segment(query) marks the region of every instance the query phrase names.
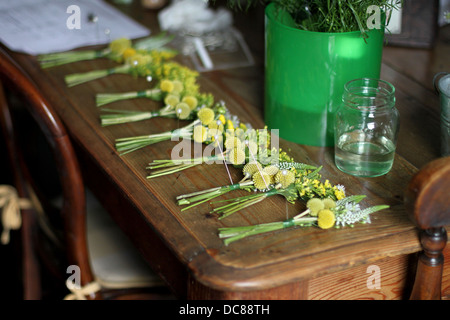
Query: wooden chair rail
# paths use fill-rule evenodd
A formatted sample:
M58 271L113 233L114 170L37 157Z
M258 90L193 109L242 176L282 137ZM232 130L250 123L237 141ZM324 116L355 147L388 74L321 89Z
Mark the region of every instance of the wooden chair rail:
M405 193L405 203L409 216L421 231L420 236L423 251L420 255L413 290L410 298L416 300L429 299L441 299L441 286L444 262L443 251L447 242L447 233L445 226L450 225L450 199L449 195L450 185L450 157L445 157L433 161L424 166L412 179Z

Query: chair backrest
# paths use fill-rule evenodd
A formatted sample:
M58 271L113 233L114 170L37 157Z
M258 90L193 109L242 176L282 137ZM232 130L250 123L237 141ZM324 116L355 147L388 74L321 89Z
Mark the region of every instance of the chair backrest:
M0 81L9 89L22 96L26 109L36 122L43 133L52 151L61 186L63 202L61 214L64 225L64 241L69 265L75 265L80 268L81 280L81 286L93 281L93 274L89 261L86 237L86 213L85 190L78 162L72 145L63 123L47 100L43 97L35 83L5 51L0 48ZM30 188L33 184L32 178L28 171L17 133L20 120L13 117L2 87L0 82L0 125L4 134L12 170L14 183L20 197L30 198ZM34 235L37 224L36 213L29 210L24 210L22 219L21 238L23 248L24 284L24 299L39 299L41 294L39 289L40 285L37 277L38 271L37 260L34 249L37 244Z
M424 166L412 179L409 184L405 193L405 205L410 218L417 226L420 230L420 239L423 250L419 256L417 267L416 276L413 288L410 298L413 300L435 300L441 298L441 291L443 267L444 263L443 251L447 242L447 233L445 226L450 226L450 157L444 157L435 160Z

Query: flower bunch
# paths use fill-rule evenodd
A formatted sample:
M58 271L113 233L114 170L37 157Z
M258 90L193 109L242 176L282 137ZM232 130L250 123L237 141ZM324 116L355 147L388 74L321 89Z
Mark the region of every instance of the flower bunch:
M128 74L137 77L145 77L152 76L155 69L159 67L159 65L175 56L176 52L169 49L137 50L128 47L121 55L123 62L121 65L112 68L99 70L95 70L88 72L71 74L65 76L65 82L70 87L101 78L113 74Z
M257 162L251 162L244 166L243 170L244 176L251 176L254 191L260 191L253 194L215 202L227 202L229 203L213 209L210 213L218 213L220 220L238 211L260 202L271 196L278 195L284 196L288 202L293 203L299 198L305 199L305 196L300 197L300 191L298 187L302 180L305 178L320 182L317 178L321 167L317 168L309 165L293 162L283 162L276 164L271 164L264 166ZM333 187L330 185L324 194L332 194ZM336 199L335 195L333 198Z
M193 113L194 121L182 128L156 134L132 137L116 139L116 149L123 154L128 153L158 142L169 140L188 139L196 141L201 138L202 142L207 142L203 135L203 128L208 125L214 122L226 123L227 121L224 115L230 115L226 107L223 103L216 103L216 105L212 107L208 107L204 105L194 110ZM219 130L215 130L216 134L211 141L221 141L222 134Z
M245 130L248 125L229 119L234 117L230 115L224 105L221 103L215 106L219 110L218 116L212 115L210 108L206 108L199 114L200 124L194 127L192 136L192 140L197 143L211 146L216 153L215 155L192 158L156 160L149 164L147 169L156 170L150 173L147 177L148 179L162 176L181 171L203 163L210 164L220 162L225 162L234 166L240 167L247 163L258 155L258 148L260 154L267 155L265 143L257 143L262 136L266 139L265 129L259 130L250 129ZM195 194L196 196L203 194L209 198L209 191L216 193L216 189L201 191ZM237 189L237 183L236 186L224 186L221 192L224 193L224 190L232 191ZM196 202L199 197L188 201ZM183 199L192 195L184 195ZM183 200L186 205L188 200ZM234 129L234 125L239 126Z
M116 139L115 144L116 150L120 152L122 156L123 155L140 149L149 145L164 141L170 140L175 138L179 138L190 139L192 136L194 127L200 124L200 120L197 119L191 123L181 128L161 133L155 134L138 136L123 138Z
M146 111L136 111L114 110L104 109L108 114L99 116L103 126L151 119L155 117L177 117L183 120L188 119L192 119L199 107L211 107L214 101L212 94L200 93L197 81L198 73L175 62L161 63L159 68L155 69L155 76L164 78L160 79L156 87L152 89L141 91L123 93L97 94L97 106L102 106L108 103L126 99L144 97L158 101L163 100L165 106L159 110L154 112Z
M58 66L79 61L92 60L100 58L107 58L120 63L124 61L127 55L138 50L148 50L146 51L162 48L173 39L173 36L169 36L164 33L160 33L159 35L152 36L136 41L134 45L130 39L126 38L119 38L111 41L107 47L103 49L92 50L72 51L55 53L43 54L38 56L38 60L42 68L46 68Z
M378 211L388 208L390 206L384 205L379 205L361 209L358 203L366 196L362 195L346 197L337 201L330 198L311 198L306 204L307 209L303 212L291 218L284 221L274 222L247 226L235 227L219 228L219 237L224 239L225 246L244 238L251 236L288 228L299 226L304 227L316 226L322 229L338 228L342 226L353 226L357 223L370 223L370 215Z

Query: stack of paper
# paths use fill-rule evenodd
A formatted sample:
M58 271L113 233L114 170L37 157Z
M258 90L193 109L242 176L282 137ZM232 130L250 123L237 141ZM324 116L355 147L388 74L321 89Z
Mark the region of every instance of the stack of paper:
M84 46L92 45L105 44L114 39L122 37L133 39L149 36L150 31L113 7L99 0L18 0L16 1L0 1L0 41L10 49L14 51L22 52L34 55L55 52L65 51Z

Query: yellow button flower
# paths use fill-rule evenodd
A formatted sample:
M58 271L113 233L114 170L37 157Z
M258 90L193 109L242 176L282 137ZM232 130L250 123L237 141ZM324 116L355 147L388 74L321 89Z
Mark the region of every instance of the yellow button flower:
M189 105L190 109L193 110L197 107L198 103L198 101L196 97L192 96L184 96L181 101Z
M242 150L242 144L239 138L235 137L227 137L225 141L225 150L230 150L236 148L238 148Z
M202 123L203 125L207 125L213 121L215 116L214 111L210 108L206 107L201 109L200 109L197 114L198 118Z
M238 148L233 148L229 153L227 157L230 162L234 165L238 165L244 163L245 161L245 154L242 149Z
M256 162L249 162L251 163L247 163L243 168L243 172L245 176L250 176L257 172L258 171L262 171L262 166L260 163Z
M324 204L322 200L318 198L312 198L307 201L306 205L310 212L310 215L313 216L317 216L319 212L319 211L324 209Z
M335 208L336 206L336 204L334 200L330 198L326 198L322 200L324 204L324 208L327 209Z
M275 181L276 183L281 185L282 188L285 188L295 182L295 174L291 171L285 170L281 170L277 172L275 176Z
M177 104L175 108L176 114L179 119L184 119L188 118L191 112L191 110L189 106L185 103L183 102L181 102Z
M206 127L199 125L197 126L195 126L193 132L193 139L195 142L202 143L206 141L208 135L208 131Z
M164 102L166 105L175 106L180 102L180 99L178 95L173 94L169 94L164 98Z
M335 216L333 212L331 210L327 209L322 209L324 210L320 210L318 214L318 226L323 229L328 229L334 226L335 222Z
M174 80L172 81L174 85L173 91L175 92L180 93L183 91L184 87L182 82L178 80Z
M268 173L261 171L257 171L257 172L253 174L252 178L254 185L256 189L261 190L267 189L272 182L272 178L271 177Z
M122 55L126 49L131 47L132 45L131 40L126 38L121 38L114 40L110 43L109 47L112 53L118 55Z
M174 85L172 81L165 79L161 81L160 86L161 91L170 93L171 92L173 91L174 87Z

